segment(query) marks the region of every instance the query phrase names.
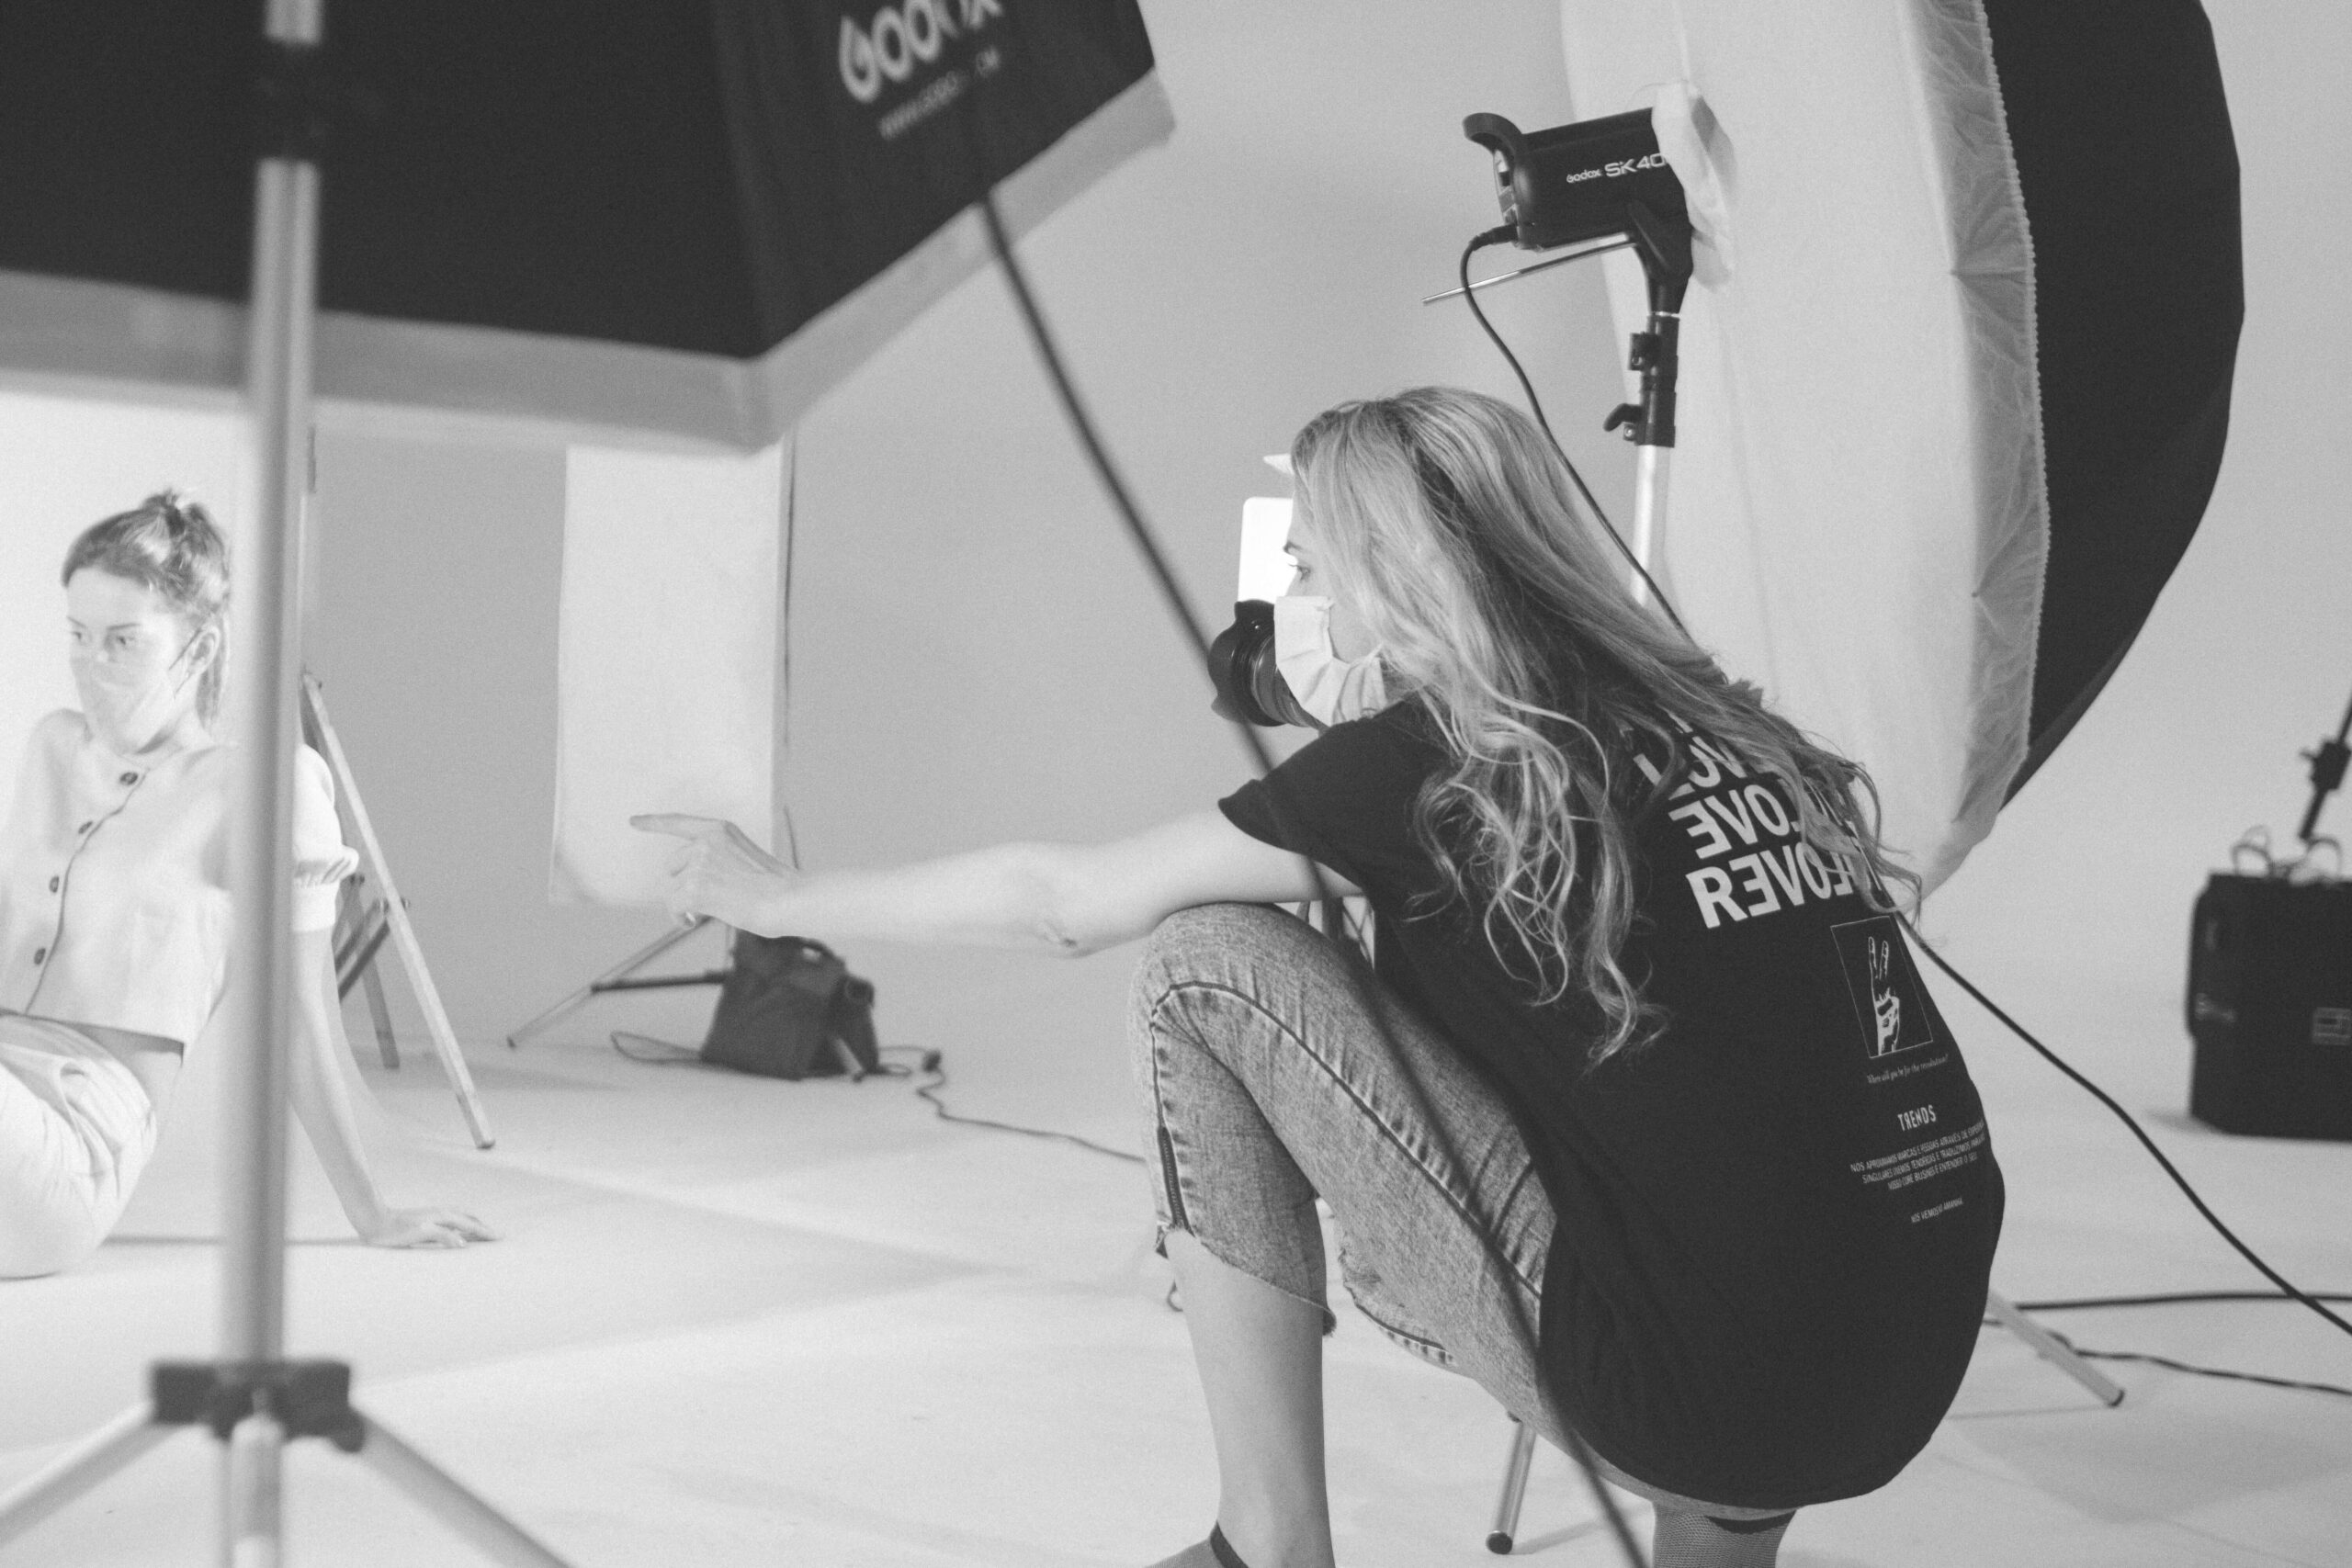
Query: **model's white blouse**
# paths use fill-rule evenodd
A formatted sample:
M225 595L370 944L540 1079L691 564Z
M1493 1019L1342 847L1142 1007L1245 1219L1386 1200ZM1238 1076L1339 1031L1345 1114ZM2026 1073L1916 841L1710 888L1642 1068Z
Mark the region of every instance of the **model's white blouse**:
M8 819L0 831L0 1010L193 1042L222 996L232 921L228 852L232 748L214 741L150 763L117 755L97 739L76 710L59 710L40 720L28 744ZM294 784L295 929L322 931L334 924L337 885L356 867L356 855L341 841L329 770L317 751L303 746L297 753Z

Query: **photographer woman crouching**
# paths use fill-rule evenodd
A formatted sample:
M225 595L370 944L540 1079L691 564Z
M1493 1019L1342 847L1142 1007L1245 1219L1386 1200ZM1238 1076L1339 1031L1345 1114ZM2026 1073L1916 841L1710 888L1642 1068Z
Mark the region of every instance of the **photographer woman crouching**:
M83 532L63 562L70 661L83 708L48 714L31 734L0 842L0 1278L50 1274L75 1264L106 1239L152 1154L187 1045L200 1034L225 990L230 926L227 828L232 752L212 734L223 672L229 577L225 541L204 510L165 492ZM297 754L294 799L296 982L288 1097L356 1231L377 1246L455 1247L491 1236L479 1219L451 1209L393 1210L383 1203L369 1171L339 1065L330 941L338 886L356 858L341 841L325 761L307 746Z
M1656 1503L1658 1565L1770 1564L1793 1509L1878 1488L1921 1450L1955 1393L1976 1338L2004 1198L1975 1090L1903 946L1864 773L1808 739L1628 592L1546 438L1505 404L1464 391L1427 388L1323 413L1295 442L1296 593L1325 645L1283 652L1292 686L1335 693L1384 683L1389 705L1325 734L1209 812L1101 848L1012 845L893 871L796 875L723 823L640 818L688 840L673 863L673 906L759 932L998 942L1079 954L1150 933L1136 985L1131 1037L1149 1110L1153 1189L1211 1416L1222 1484L1216 1529L1170 1562L1191 1568L1326 1568L1332 1557L1322 1459L1319 1337L1331 1325L1315 1197L1328 1201L1345 1239L1340 1268L1363 1312L1408 1350L1468 1375L1555 1443L1574 1430L1611 1477ZM1367 897L1377 918L1376 974L1270 903L1311 899L1322 888Z

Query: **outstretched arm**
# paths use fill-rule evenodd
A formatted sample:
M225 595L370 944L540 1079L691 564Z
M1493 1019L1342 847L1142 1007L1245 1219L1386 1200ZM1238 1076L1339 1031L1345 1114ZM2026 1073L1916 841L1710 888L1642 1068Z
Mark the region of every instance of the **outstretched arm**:
M670 908L678 915L707 915L754 933L1017 947L1077 956L1142 937L1174 910L1211 902L1289 902L1357 892L1347 881L1296 854L1259 841L1212 810L1186 817L1126 839L1094 846L1013 843L894 868L803 875L766 854L731 824L696 816L652 816L632 818L635 826L683 840L671 863Z
M345 1052L336 1021L331 932L317 931L295 932L297 978L288 1066L288 1096L293 1108L356 1232L369 1244L392 1247L462 1247L470 1241L494 1239L494 1234L475 1216L453 1209L392 1209L383 1202L366 1156L342 1060Z

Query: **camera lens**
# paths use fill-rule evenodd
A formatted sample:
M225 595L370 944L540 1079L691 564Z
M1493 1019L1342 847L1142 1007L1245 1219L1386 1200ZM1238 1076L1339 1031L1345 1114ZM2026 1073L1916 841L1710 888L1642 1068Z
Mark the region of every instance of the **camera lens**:
M1303 708L1281 674L1276 660L1273 607L1267 600L1246 600L1236 604L1234 623L1215 638L1209 652L1209 673L1216 694L1212 711L1229 719L1269 728L1289 725L1319 729L1325 728Z

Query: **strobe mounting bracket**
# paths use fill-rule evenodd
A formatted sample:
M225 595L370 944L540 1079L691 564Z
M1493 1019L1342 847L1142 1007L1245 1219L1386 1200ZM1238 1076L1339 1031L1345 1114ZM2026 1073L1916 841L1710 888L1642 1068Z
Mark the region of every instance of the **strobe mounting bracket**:
M1679 311L1693 273L1693 230L1681 184L1661 152L1648 109L1527 132L1501 116L1481 113L1464 118L1464 135L1491 153L1500 212L1521 249L1543 250L1623 235L1639 254L1645 278L1649 318L1646 330L1633 334L1629 367L1640 374L1640 400L1616 407L1603 425L1638 445L1668 448L1674 446Z

